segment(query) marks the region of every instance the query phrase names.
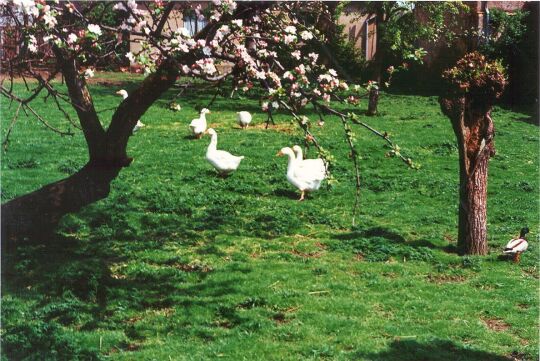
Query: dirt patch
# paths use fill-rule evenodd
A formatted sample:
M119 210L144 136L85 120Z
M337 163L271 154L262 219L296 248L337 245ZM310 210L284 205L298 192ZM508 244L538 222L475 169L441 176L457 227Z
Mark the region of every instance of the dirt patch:
M285 324L291 321L289 320L291 319L287 319L286 314L280 312L273 315L272 318L277 324Z
M322 254L322 252L306 252L308 253L301 252L297 250L292 250L291 253L292 254L299 256L303 258L320 258Z
M519 304L516 306L520 309L525 310L530 308L530 305L522 303L520 304Z
M429 274L427 277L428 281L434 283L438 284L451 283L458 283L463 282L467 279L465 276L461 275L457 275L437 274Z
M537 267L533 266L534 267L527 267L523 268L522 272L526 275L533 278L538 279L540 278L540 275Z
M528 360L528 358L526 354L517 352L512 352L512 353L507 355L506 357L507 357L509 361L524 361Z
M207 273L213 271L213 268L207 265L196 263L188 264L176 263L171 266L177 269L181 270L185 272L196 272Z
M355 260L360 262L364 260L364 255L361 253L356 253L354 258Z
M273 125L271 123L266 129L266 124L267 123L264 122L252 125L250 125L247 129L248 132L250 128L251 129L256 129L267 130L291 134L297 131L297 127L293 124L287 123L281 123Z
M496 332L501 332L506 331L510 329L510 325L505 322L504 320L496 318L482 318L482 320L489 329Z

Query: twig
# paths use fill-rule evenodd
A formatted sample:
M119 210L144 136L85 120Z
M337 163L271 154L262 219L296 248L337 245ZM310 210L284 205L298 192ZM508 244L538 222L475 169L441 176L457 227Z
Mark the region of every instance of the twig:
M352 131L345 117L341 115L341 120L343 124L344 129L347 141L351 150L351 154L354 166L355 172L355 179L356 185L355 196L355 200L353 208L352 224L353 228L356 224L356 215L358 210L360 195L360 189L361 183L359 166L358 161L358 154L354 145L352 137Z
M6 152L8 147L9 141L9 137L15 124L18 119L18 115L21 108L23 104L21 103L19 103L18 107L12 120L7 131L5 138L2 144L3 144L4 153L5 152Z

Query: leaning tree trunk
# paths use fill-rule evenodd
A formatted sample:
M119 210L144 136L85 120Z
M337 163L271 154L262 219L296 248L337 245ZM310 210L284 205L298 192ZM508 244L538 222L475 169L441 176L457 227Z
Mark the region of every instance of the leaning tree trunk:
M64 215L76 211L109 195L111 182L115 179L123 167L129 166L132 160L126 153L128 140L137 121L162 94L173 85L178 75L178 67L175 61L167 60L162 63L156 72L146 78L141 84L117 109L107 130L102 129L86 84L82 78L77 74L74 61L63 61L60 52L57 57L61 63L72 103L77 104L75 108L88 146L89 160L85 166L72 176L45 186L38 190L14 199L2 205L1 209L2 237L2 249L11 248L20 242L34 242L45 243Z

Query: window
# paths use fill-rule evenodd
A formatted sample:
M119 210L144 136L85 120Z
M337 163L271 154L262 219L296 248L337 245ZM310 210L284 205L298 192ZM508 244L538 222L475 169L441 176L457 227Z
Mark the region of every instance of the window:
M365 60L373 60L376 50L376 42L377 30L376 17L371 18L366 20L365 25Z
M194 35L207 25L207 20L205 19L199 19L195 13L191 12L192 13L185 14L183 17L183 27L188 31L191 36L192 36Z

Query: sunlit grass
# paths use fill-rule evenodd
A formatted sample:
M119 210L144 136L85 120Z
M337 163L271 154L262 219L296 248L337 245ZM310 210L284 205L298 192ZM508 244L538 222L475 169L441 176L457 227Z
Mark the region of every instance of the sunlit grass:
M217 98L207 119L219 133L219 147L247 157L229 179L220 179L203 157L209 139L191 140L186 126L212 98L214 89L192 90L176 101L183 107L179 113L167 109L174 90L150 109L141 119L147 126L131 138L128 151L135 161L113 182L110 197L64 218L57 240L44 240L45 246L24 246L4 257L2 313L3 358L10 359L202 360L220 358L234 360L272 359L439 360L506 360L510 356L533 361L538 354L538 128L527 115L499 108L494 109L497 155L491 160L488 197L490 256L464 258L444 251L455 243L457 232L458 162L454 138L449 121L441 114L435 97L382 94L379 116L364 120L389 134L421 168L413 171L396 159L384 157L389 148L366 131L355 127L361 159L362 188L358 226L351 230L351 214L354 198L353 172L339 119L329 117L323 128L313 125L312 130L337 161L332 171L338 183L330 189L323 188L304 202L296 202L298 195L285 179L286 159L274 157L280 147L303 143L303 136L286 114L277 114L278 127L265 130L257 99ZM81 134L65 138L53 134L31 118L22 117L13 132L9 149L2 159L2 201L8 200L75 172L88 159ZM526 224L531 230L529 250L518 265L498 259L502 246ZM133 83L91 86L104 125L121 99L113 93L121 87L131 90ZM52 102L35 104L51 124L67 126ZM254 126L244 132L235 124L236 110L254 112ZM2 129L4 135L14 109L2 99Z

